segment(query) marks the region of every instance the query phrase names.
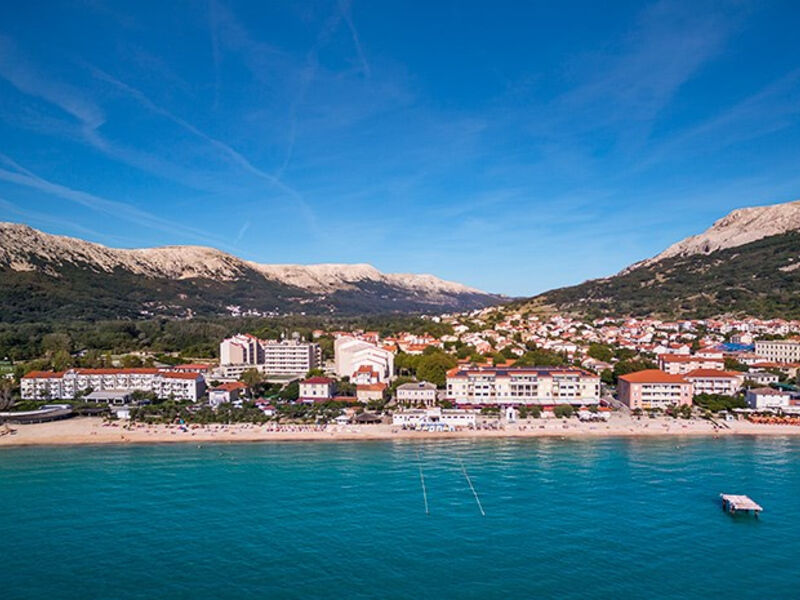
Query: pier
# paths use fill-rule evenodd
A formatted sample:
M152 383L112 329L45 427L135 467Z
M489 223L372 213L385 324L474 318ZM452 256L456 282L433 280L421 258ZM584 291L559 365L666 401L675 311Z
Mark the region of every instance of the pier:
M720 494L722 501L723 510L729 513L734 514L741 512L745 512L752 513L756 518L763 509L761 506L745 495Z

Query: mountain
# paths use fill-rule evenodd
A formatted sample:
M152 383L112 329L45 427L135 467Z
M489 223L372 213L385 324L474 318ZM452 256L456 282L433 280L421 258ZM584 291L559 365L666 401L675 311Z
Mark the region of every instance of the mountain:
M775 317L800 318L800 200L789 203L735 210L715 223L703 233L682 240L656 256L632 265L614 276L585 282L578 285L550 291L516 305L539 310L555 310L591 316L650 316L699 318L727 314L745 314L767 318Z
M346 314L408 312L439 312L475 309L503 301L502 297L428 275L404 274L384 274L367 264L269 265L246 261L216 249L197 246L175 246L141 249L116 249L78 239L48 234L20 224L0 223L0 321L30 321L66 318L141 318L153 316L227 315L234 310L273 313Z

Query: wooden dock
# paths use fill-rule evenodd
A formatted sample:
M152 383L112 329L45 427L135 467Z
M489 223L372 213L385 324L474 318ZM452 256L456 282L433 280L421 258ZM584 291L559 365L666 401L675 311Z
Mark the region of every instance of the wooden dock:
M747 496L743 495L719 494L722 500L723 510L732 514L735 514L739 512L745 512L752 513L756 518L763 509L762 507Z

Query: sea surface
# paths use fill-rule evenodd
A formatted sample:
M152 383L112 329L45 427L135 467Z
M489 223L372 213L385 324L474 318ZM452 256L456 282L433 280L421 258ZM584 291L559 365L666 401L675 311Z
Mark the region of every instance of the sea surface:
M800 439L777 438L559 440L555 439L296 443L0 448L0 599L303 598L616 598L756 598L762 600L800 598ZM760 519L723 513L718 497L721 492L748 494L766 509Z

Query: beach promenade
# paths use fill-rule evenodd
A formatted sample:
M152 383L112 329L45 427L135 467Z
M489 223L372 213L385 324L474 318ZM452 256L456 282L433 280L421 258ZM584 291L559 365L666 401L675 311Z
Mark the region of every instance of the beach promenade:
M608 423L584 423L576 420L536 419L505 425L497 429L490 428L466 429L450 432L424 432L405 430L393 425L254 425L250 424L176 425L153 425L106 422L98 418L84 417L49 423L13 426L14 433L0 436L0 446L80 444L162 443L256 442L263 441L314 441L407 439L554 437L687 436L772 435L800 435L800 426L757 424L744 421L728 422L728 428L719 428L704 420L677 420L670 418L642 419L614 414Z

